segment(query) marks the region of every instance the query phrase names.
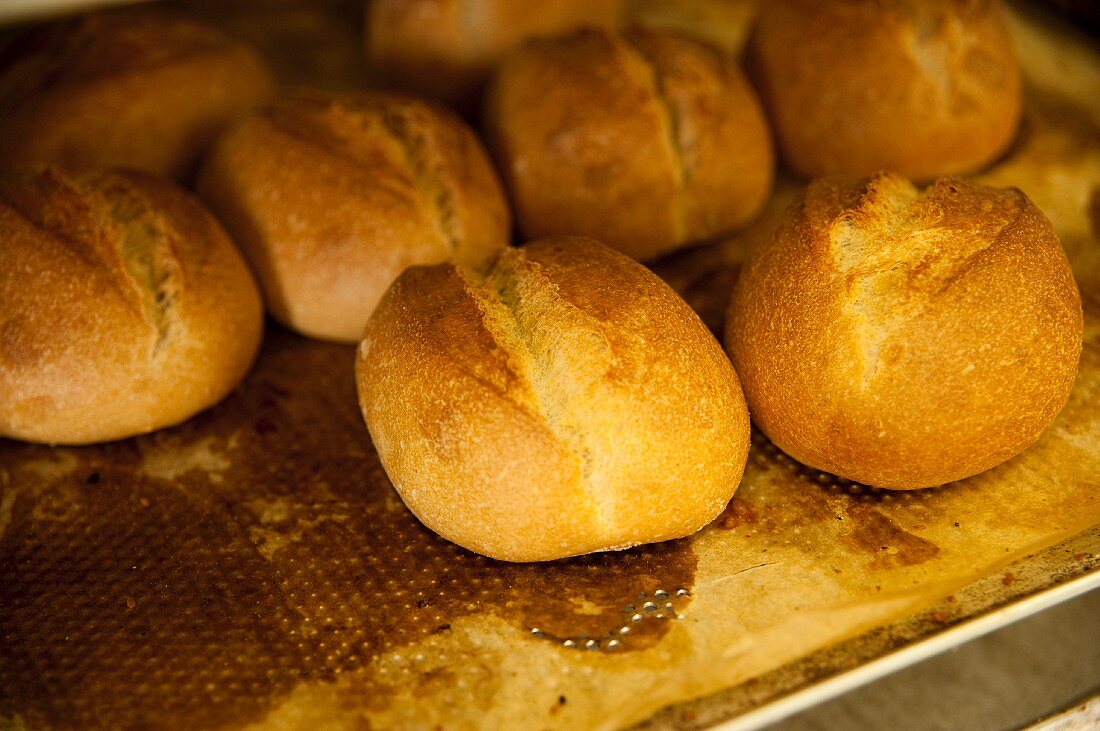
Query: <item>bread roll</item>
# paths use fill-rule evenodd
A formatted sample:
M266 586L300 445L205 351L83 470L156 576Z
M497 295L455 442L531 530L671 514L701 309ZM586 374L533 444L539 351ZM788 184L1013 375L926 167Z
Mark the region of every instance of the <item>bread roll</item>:
M302 91L244 119L220 139L200 175L199 191L243 249L258 275L273 317L307 336L356 343L375 304L398 274L410 265L437 263L451 258L467 266L480 266L509 241L510 219L504 195L487 156L473 132L446 110L400 95L369 93L340 96Z
M491 557L511 561L545 560L675 538L693 533L718 515L734 492L745 466L749 437L748 415L737 377L716 341L690 308L656 276L628 258L588 239L558 236L502 252L485 276L450 264L409 269L394 284L371 319L358 352L356 372L363 415L384 468L407 506L430 528L459 545Z
M220 400L246 373L258 348L263 327L259 293L241 257L218 224L197 200L169 183L143 173L114 171L69 173L48 167L0 176L0 380L0 435L28 441L76 444L113 440L177 423Z
M464 111L474 111L483 87L493 68L507 52L529 38L562 34L586 26L615 28L619 23L622 0L439 0L372 0L367 3L366 52L370 64L390 83L449 103Z
M731 61L718 50L670 33L637 29L622 35L587 30L562 39L531 42L504 61L488 92L485 121L489 141L511 194L520 228L526 237L583 233L644 261L689 243L721 235L748 222L762 207L771 189L774 163L769 133L754 93Z
M996 0L941 0L894 2L867 0L795 0L764 3L750 46L748 63L775 131L780 152L790 168L807 177L831 174L866 176L885 168L918 180L976 170L996 159L1013 140L1021 115L1021 85L1019 69L1000 6Z
M71 166L126 166L180 178L190 175L198 158L227 121L273 95L273 83L260 57L251 49L224 36L218 30L161 10L142 8L101 12L49 25L30 32L0 53L0 167L39 161Z
M1018 190L981 187L947 177L921 192L900 176L881 174L867 180L825 179L814 182L788 211L773 241L759 249L744 266L727 314L726 346L743 381L754 423L787 454L812 467L879 487L906 489L938 485L970 476L1003 462L1034 443L1064 405L1074 380L1082 344L1082 305L1067 259L1045 216Z
M650 28L671 30L703 40L736 57L740 56L758 11L759 0L625 0L624 13L626 23L639 25Z

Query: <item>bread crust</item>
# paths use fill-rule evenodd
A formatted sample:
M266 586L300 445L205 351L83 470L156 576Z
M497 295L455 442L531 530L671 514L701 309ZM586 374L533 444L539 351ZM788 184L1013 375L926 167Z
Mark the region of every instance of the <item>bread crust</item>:
M688 244L720 235L747 223L761 208L772 188L774 163L771 140L756 96L733 63L716 49L668 32L633 29L621 35L588 29L563 38L529 42L505 59L486 94L485 131L512 198L520 228L526 237L578 234L594 237L643 261Z
M713 337L689 307L652 273L620 254L587 239L556 236L502 252L484 276L447 264L409 269L392 285L368 325L358 354L356 372L362 411L381 461L405 503L430 528L462 546L495 558L513 561L546 560L680 537L698 530L722 511L740 480L748 451L748 415L735 373Z
M477 101L492 70L505 54L528 38L555 36L582 27L617 27L620 21L622 0L529 0L520 4L509 0L375 0L367 4L365 45L368 61L388 82L405 89L447 102L465 112L477 110Z
M198 190L245 252L260 280L268 307L275 318L307 336L357 343L370 313L393 280L408 266L453 260L478 268L509 242L510 218L502 189L487 156L473 132L454 115L437 106L401 95L368 92L339 96L304 89L240 121L219 140L200 174Z
M1074 380L1082 345L1082 305L1066 256L1043 213L1019 190L986 188L947 177L920 193L901 177L883 174L861 181L833 178L814 181L787 213L774 239L748 260L733 294L727 319L726 346L742 379L755 424L784 451L809 466L872 485L900 489L940 485L992 468L1034 443L1065 403Z
M211 27L160 9L138 8L94 13L34 30L6 50L0 66L0 164L6 166L49 162L72 168L126 166L181 179L192 173L199 158L227 122L274 95L274 82L257 52Z
M1012 44L998 0L939 0L886 3L869 0L796 0L789 2L764 3L750 42L747 65L772 123L782 158L803 177L826 175L864 176L889 169L918 181L977 170L997 158L1012 142L1021 117L1021 78Z
M178 423L221 399L246 373L258 348L262 331L262 310L258 292L244 262L216 221L193 197L167 182L143 173L116 171L67 172L48 167L0 177L0 249L5 266L0 267L0 434L22 440L74 444L108 441Z

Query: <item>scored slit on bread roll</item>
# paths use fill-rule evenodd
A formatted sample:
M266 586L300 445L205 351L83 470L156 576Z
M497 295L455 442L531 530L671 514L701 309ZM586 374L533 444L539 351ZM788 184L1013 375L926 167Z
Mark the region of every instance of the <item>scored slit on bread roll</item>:
M242 248L260 279L268 307L277 320L308 336L357 343L369 315L388 286L407 266L452 260L478 267L509 242L510 218L502 190L486 154L472 130L441 107L398 94L369 92L341 95L302 90L248 116L220 138L200 173L198 190Z
M656 276L627 257L588 239L557 236L503 251L484 274L449 264L410 268L394 283L371 318L358 352L356 374L363 415L384 468L407 506L428 527L461 546L495 558L513 561L546 560L690 535L717 516L733 494L745 466L749 437L748 415L737 377L717 342L688 305Z
M245 264L220 226L198 201L173 185L148 174L125 171L66 172L49 167L0 176L0 391L0 435L31 441L76 444L113 440L174 424L219 401L244 376L256 353L262 333L262 310L258 291Z
M946 177L921 192L900 176L881 174L866 180L827 178L815 181L786 213L775 236L746 262L734 291L727 318L726 345L744 385L755 424L779 447L804 464L866 484L903 489L937 485L971 476L1003 462L1034 443L1063 407L1074 381L1082 345L1082 303L1066 257L1044 214L1020 190L988 188Z
M174 13L150 8L129 8L99 12L51 23L25 33L0 50L0 164L7 166L41 162L73 167L122 165L182 179L191 173L200 155L228 121L274 95L274 83L258 53L216 29Z
M863 177L885 169L919 180L977 170L999 156L1013 140L1021 115L1021 74L998 0L906 0L902 2L878 2L874 0L790 0L764 3L749 43L747 65L770 118L781 155L789 166L806 177L834 174Z
M650 259L685 245L724 234L748 222L761 209L771 189L774 164L770 135L756 96L730 58L717 49L668 32L633 29L621 35L588 29L563 38L531 41L505 58L487 92L485 115L486 135L511 195L520 229L526 237L577 234L589 235L640 260Z

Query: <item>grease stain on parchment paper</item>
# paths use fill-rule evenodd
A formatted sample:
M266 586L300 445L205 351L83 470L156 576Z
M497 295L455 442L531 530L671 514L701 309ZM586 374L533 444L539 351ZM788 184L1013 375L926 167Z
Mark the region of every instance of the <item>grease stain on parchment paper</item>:
M343 705L378 708L413 685L425 691L448 681L447 663L420 662L414 675L383 672L405 648L448 639L454 624L474 615L493 615L512 625L519 643L538 642L564 653L595 649L622 654L652 647L688 605L696 560L688 540L541 564L509 564L474 555L430 533L403 507L377 462L356 405L350 348L308 342L278 331L270 334L258 366L244 386L224 403L172 431L96 447L53 450L40 446L0 442L0 463L9 478L0 499L9 523L0 540L0 718L20 715L35 727L87 726L160 727L186 717L194 727L234 726L258 721L302 683L327 683L354 673L357 682L342 684ZM37 485L32 495L12 488L23 481Z
M759 431L754 430L745 483L713 525L714 529L741 533L745 538L760 537L773 547L800 548L820 556L821 547L843 543L861 555L870 556L868 568L885 569L916 565L935 558L940 550L934 543L903 528L883 511L893 505L906 504L911 513L928 513L923 506L939 489L905 492L895 492L864 485L802 465L784 454Z

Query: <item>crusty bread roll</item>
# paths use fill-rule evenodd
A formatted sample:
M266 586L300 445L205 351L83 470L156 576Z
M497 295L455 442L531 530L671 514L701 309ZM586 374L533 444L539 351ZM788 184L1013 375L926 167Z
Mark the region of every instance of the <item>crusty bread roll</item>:
M486 101L485 130L514 202L519 225L526 237L562 234L590 235L636 258L646 260L690 243L725 233L749 221L763 205L772 186L774 164L770 136L756 97L738 69L717 49L665 32L636 29L622 35L584 30L566 38L530 42L506 58L490 87Z
M1021 116L1021 80L1015 55L998 0L908 0L904 2L878 2L874 0L792 0L785 2L764 2L749 47L749 66L772 123L782 157L791 168L807 177L831 174L865 176L886 168L920 181L979 169L1002 153L1012 141Z
M198 190L243 249L260 280L269 309L276 318L306 336L357 343L368 317L387 287L407 266L455 260L466 266L480 266L509 242L510 218L502 189L486 154L473 132L447 110L401 95L363 92L342 97L304 90L242 120L220 139L200 174Z
M143 173L115 171L65 172L50 167L0 175L0 372L0 435L31 441L75 444L113 440L177 423L220 400L246 373L258 348L262 331L262 309L258 291L244 262L214 218L193 197L165 181Z
M1074 380L1082 344L1082 303L1066 257L1046 218L1020 190L980 187L947 177L921 193L902 177L882 173L868 180L824 179L812 183L786 215L773 240L759 249L744 266L727 314L726 346L742 379L755 424L783 450L804 464L867 484L900 490L937 485L970 476L1003 462L1034 443L1064 405Z
M371 0L367 3L366 52L370 65L390 83L449 103L464 111L473 111L483 87L493 68L507 52L528 38L558 35L582 27L617 27L620 20L622 0L411 0Z
M491 557L513 561L545 560L675 538L693 533L719 514L736 488L747 460L749 420L737 377L717 342L690 308L660 279L628 258L587 238L557 237L502 251L485 276L450 264L409 269L393 284L371 319L358 352L356 371L361 409L384 468L408 507L429 527L457 544Z
M59 22L31 31L0 53L0 167L41 161L69 166L125 166L180 178L189 175L200 155L227 121L272 96L274 84L258 54L213 28L157 9L138 8L101 12Z
M701 39L734 56L740 56L757 13L760 0L625 0L624 9L625 23L658 29L663 28Z

